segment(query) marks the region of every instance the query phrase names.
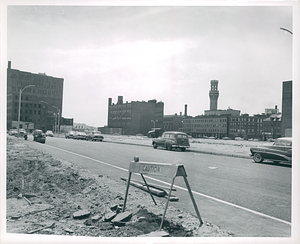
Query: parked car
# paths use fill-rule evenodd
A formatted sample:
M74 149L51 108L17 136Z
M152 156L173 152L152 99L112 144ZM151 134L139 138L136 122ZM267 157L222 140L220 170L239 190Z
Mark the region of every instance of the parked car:
M81 140L86 140L87 136L88 135L84 132L76 132L74 136L74 139Z
M230 138L228 137L223 137L222 140L230 140Z
M19 129L19 136L21 137L25 137L23 136L27 135L27 133L25 129Z
M41 130L34 130L32 136L33 134L33 141L44 143L45 143L46 139L46 137L45 133Z
M18 133L17 129L10 129L8 133L10 136L17 136L18 134Z
M238 141L243 141L244 139L240 137L235 137L235 140Z
M76 135L76 131L70 131L65 134L65 138L68 139L72 138L73 140L75 133Z
M283 162L292 163L292 138L290 137L283 137L285 138L280 138L276 139L273 145L260 146L258 147L250 148L250 156L252 156L255 162L259 163L264 161L265 160L269 160L274 162L275 163Z
M99 141L103 141L104 138L100 132L91 132L91 133L87 135L86 140Z
M54 135L52 131L51 130L47 130L49 131L46 131L45 135L46 133L46 137L47 136L53 137Z
M158 147L163 147L167 149L168 150L172 150L172 148L179 148L183 151L187 150L185 149L189 147L190 147L188 136L186 133L181 132L177 132L167 131L169 132L164 132L161 137L153 139L152 144L153 148L155 149Z

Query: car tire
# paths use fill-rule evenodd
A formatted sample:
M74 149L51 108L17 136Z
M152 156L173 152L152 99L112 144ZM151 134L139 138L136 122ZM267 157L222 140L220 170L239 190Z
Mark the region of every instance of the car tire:
M166 148L167 150L171 151L172 150L172 146L171 145L167 145Z
M253 156L253 158L256 163L260 163L263 162L263 158L260 153L255 153Z
M183 152L187 149L185 148L181 148L181 152L182 150Z
M157 144L155 143L153 143L153 148L156 149L157 149Z

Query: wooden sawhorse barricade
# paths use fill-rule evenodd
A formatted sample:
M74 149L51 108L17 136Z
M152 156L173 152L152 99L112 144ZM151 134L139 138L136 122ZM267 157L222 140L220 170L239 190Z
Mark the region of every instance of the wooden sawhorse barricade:
M147 162L139 162L139 157L134 157L134 162L131 162L129 168L129 174L127 184L126 192L122 211L125 211L128 193L131 177L132 173L139 173L141 176L150 194L152 199L156 206L156 203L147 183L143 175L148 175L161 176L169 178L172 178L172 182L170 188L164 212L160 226L159 231L161 230L166 213L170 199L171 193L176 176L182 176L184 180L186 185L194 207L197 215L200 222L200 228L203 223L194 198L190 187L187 179L187 175L183 165L177 164L166 164Z

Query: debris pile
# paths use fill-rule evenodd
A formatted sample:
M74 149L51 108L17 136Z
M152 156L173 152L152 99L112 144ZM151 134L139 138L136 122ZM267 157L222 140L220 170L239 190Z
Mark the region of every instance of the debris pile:
M147 193L136 188L130 190L126 211L122 212L126 182L113 180L105 175L96 175L87 170L79 168L73 163L55 158L44 152L30 147L30 144L12 137L7 137L7 170L6 207L7 233L39 234L56 235L87 236L102 237L132 237L148 235L158 230L165 204L159 200L155 206ZM174 237L195 236L229 236L231 235L206 222L204 227L198 228L198 221L196 217L177 209L169 208L162 230L158 235ZM149 202L144 200L149 198Z

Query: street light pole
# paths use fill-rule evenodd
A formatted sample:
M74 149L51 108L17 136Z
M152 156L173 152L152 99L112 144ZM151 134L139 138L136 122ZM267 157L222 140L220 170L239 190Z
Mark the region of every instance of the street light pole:
M293 34L294 33L289 30L284 28L280 28L280 29L288 32L293 35Z
M43 109L42 120L42 129L43 127L46 131L47 129L47 119L45 122L45 118L47 118L46 111L45 113L46 107L47 106L43 105ZM47 104L48 107L48 102L42 101L39 102L42 103Z
M158 122L158 120L152 120L150 121L154 123L154 131L155 129L155 122Z
M26 86L22 89L20 89L19 97L19 101L18 116L18 136L19 138L20 123L20 117L21 103L21 95L24 90L29 87L33 87L35 85L29 85L27 86Z
M52 106L52 107L57 109L58 111L57 115L58 117L58 135L60 132L60 109L55 106ZM56 125L55 123L55 127L56 129Z

